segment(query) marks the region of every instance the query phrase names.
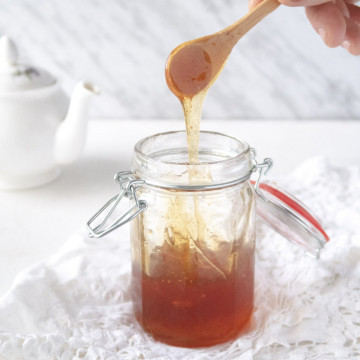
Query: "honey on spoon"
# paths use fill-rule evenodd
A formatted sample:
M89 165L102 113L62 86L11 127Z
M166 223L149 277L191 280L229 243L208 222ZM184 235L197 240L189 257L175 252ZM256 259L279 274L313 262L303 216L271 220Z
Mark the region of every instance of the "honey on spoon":
M183 43L174 49L169 56L166 65L165 75L167 83L170 89L179 99L183 107L185 118L188 141L189 163L198 163L198 152L197 154L200 121L203 102L207 92L222 71L227 59L236 43L253 27L268 14L276 9L281 4L276 0L264 0L245 16L230 26L214 34L203 37Z

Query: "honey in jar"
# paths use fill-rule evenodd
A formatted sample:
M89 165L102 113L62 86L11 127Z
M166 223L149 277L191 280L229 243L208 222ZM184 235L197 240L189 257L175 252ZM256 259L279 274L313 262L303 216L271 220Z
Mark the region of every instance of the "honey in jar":
M185 131L155 135L136 144L133 160L134 174L145 181L137 195L148 204L148 208L131 222L132 258L132 277L134 312L142 327L156 339L169 344L188 347L210 346L236 337L246 324L252 312L254 291L254 198L252 188L248 181L253 163L248 145L225 135L207 132L200 132L197 164L189 164L187 142Z

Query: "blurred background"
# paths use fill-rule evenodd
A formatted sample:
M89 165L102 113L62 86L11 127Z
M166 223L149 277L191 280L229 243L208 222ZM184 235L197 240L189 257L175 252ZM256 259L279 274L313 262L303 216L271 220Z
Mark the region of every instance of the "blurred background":
M0 33L11 37L17 44L21 61L43 67L60 79L66 92L70 92L78 80L92 81L102 89L102 96L92 103L91 117L128 118L182 118L182 111L177 99L168 89L165 81L164 70L166 59L173 48L185 41L215 32L239 19L247 12L247 0L105 0L3 0L0 5ZM330 49L326 47L307 21L303 8L288 8L281 6L246 35L235 48L223 72L209 93L204 106L204 118L279 119L360 119L360 58L349 55L343 48Z

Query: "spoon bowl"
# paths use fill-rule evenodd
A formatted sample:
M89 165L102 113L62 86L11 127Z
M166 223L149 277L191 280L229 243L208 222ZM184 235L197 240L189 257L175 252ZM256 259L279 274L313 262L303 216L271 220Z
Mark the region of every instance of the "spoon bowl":
M266 16L277 8L281 4L276 0L264 0L246 15L235 23L224 29L213 34L183 43L174 49L169 56L166 65L165 75L167 83L170 89L180 100L184 98L190 98L207 89L212 85L222 70L225 64L227 59L236 43L252 28Z

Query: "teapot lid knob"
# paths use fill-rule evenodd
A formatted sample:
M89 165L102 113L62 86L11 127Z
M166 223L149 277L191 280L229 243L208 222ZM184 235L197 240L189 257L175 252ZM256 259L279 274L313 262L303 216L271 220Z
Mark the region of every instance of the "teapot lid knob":
M28 90L45 87L56 83L56 79L48 72L41 68L32 66L18 62L18 51L14 42L7 36L0 36L0 94L3 92L12 92Z
M0 65L5 65L12 66L16 65L18 57L18 52L15 43L7 36L2 36L0 39Z

